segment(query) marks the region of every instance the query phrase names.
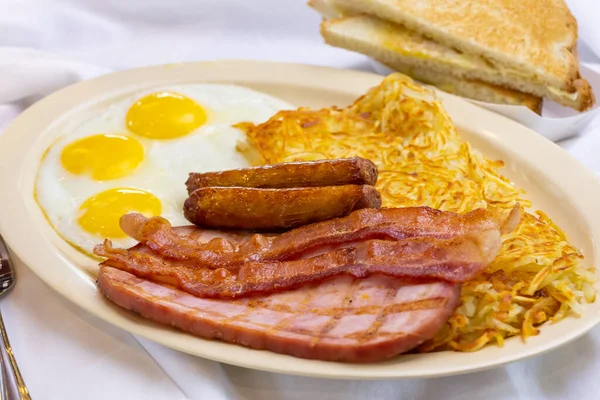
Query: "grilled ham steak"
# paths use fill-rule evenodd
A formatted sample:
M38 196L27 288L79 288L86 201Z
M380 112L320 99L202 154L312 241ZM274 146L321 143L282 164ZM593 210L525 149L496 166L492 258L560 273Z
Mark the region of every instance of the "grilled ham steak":
M98 282L99 289L107 298L125 309L134 311L146 318L175 327L207 339L218 339L252 348L307 358L330 361L375 362L391 358L415 347L434 336L452 314L459 303L460 286L445 282L410 284L397 279L375 275L363 279L341 276L316 285L307 285L295 290L258 297L246 298L234 301L198 298L164 284L153 283L112 267L101 267Z

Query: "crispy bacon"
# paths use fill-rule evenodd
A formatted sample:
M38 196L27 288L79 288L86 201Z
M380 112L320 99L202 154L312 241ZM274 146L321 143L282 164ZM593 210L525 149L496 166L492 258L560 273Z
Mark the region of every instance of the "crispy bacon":
M153 251L171 259L200 267L215 268L236 268L245 263L252 261L286 261L321 253L331 248L348 243L373 239L396 240L413 237L450 238L486 230L500 230L502 233L512 231L520 221L520 209L517 204L506 219L482 209L463 214L444 212L425 207L386 209L365 209L356 211L345 217L308 225L277 235L241 233L232 234L227 232L198 229L194 238L179 234L173 229L168 221L160 217L146 218L140 214L126 214L121 219L121 227L125 233L147 246Z
M380 274L397 278L410 278L420 281L443 280L453 283L460 283L470 279L485 268L495 257L501 246L499 229L491 229L448 239L440 239L429 237L414 237L396 241L374 240L346 243L314 257L287 261L251 261L243 264L237 269L209 268L173 261L154 253L142 244L127 250L113 248L108 241L96 249L96 254L109 258L101 265L114 267L131 273L139 277L170 284L198 297L213 298L231 298L272 293L291 289L310 283L317 283L329 278L341 275L349 275L355 278L364 278L373 274Z

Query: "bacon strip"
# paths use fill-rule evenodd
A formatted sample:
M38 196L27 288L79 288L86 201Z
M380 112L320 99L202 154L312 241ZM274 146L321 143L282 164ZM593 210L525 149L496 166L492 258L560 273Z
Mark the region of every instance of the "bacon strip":
M278 235L258 234L237 234L235 238L230 238L227 233L222 233L217 237L208 235L212 240L193 239L175 232L167 220L159 217L146 218L140 214L126 214L121 219L121 227L125 233L147 246L153 251L166 257L200 267L217 268L234 268L251 261L285 261L322 253L333 247L349 243L373 239L396 240L413 237L430 237L446 239L484 230L499 230L503 233L513 231L520 219L520 209L517 204L506 219L486 210L479 209L466 214L444 212L426 207L383 209L365 209L356 211L345 217L308 225ZM215 232L208 230L198 229L198 232ZM199 238L205 238L206 234L198 233Z
M124 270L139 277L170 284L198 297L215 298L232 298L271 293L292 289L308 283L317 283L334 276L347 275L357 278L364 278L373 274L381 274L397 278L409 278L428 281L438 279L454 283L460 283L470 279L485 268L495 257L501 246L500 232L497 228L448 239L439 239L428 237L417 237L394 241L370 240L346 245L323 254L307 259L274 262L254 261L243 264L238 270L203 268L174 262L153 253L146 247L139 245L127 250L113 248L108 240L96 249L96 254L109 258L100 265Z

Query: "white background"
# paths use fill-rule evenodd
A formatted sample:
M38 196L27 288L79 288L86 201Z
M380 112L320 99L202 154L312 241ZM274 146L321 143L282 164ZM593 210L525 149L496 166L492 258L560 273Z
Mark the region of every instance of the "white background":
M465 399L477 397L489 399L596 399L600 390L600 327L572 344L542 356L489 371L466 376L423 380L361 382L324 380L292 377L258 372L197 359L145 342L143 348L131 335L87 315L52 292L22 264L18 263L18 284L12 293L0 303L19 364L34 399L273 399L361 399L367 396L379 399ZM38 49L56 58L77 61L77 73L66 77L63 83L107 71L157 63L225 58L291 61L367 70L371 68L365 57L324 45L318 33L319 17L301 1L242 1L150 0L40 1L0 1L0 71L24 55L23 49ZM590 45L581 49L582 57L589 62L598 62L590 48L600 53L600 35L593 20L600 15L597 0L571 0L571 5L580 23L580 33ZM600 131L589 128L583 137L562 144L600 174ZM0 106L0 129L8 123L31 99ZM3 79L8 83L9 75L0 73L0 93ZM159 360L160 367L146 350Z

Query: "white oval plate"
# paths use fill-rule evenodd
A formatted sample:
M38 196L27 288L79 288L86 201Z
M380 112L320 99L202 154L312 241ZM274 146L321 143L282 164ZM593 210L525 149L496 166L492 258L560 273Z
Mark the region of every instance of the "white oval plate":
M584 316L543 326L541 334L524 343L518 338L509 339L503 348L492 345L473 353L444 352L401 356L386 362L360 365L306 360L214 341L207 341L143 319L110 303L99 294L95 286L96 263L69 246L50 227L33 198L34 179L41 158L52 139L52 127L70 118L84 107L143 88L185 82L215 82L239 84L274 95L297 106L323 107L333 105L344 106L381 81L381 76L360 72L304 65L247 61L219 61L159 66L120 72L70 86L45 98L22 113L0 137L0 182L2 201L0 212L0 230L11 248L40 278L65 297L95 315L130 332L178 350L206 358L245 367L290 374L337 378L389 378L426 377L464 373L500 365L547 351L581 336L600 321L600 301L584 306ZM583 250L588 265L600 265L600 206L600 183L594 175L556 145L517 123L440 91L444 104L465 138L476 148L489 156L506 161L505 174L527 191L535 206L544 210L566 231L573 243Z

